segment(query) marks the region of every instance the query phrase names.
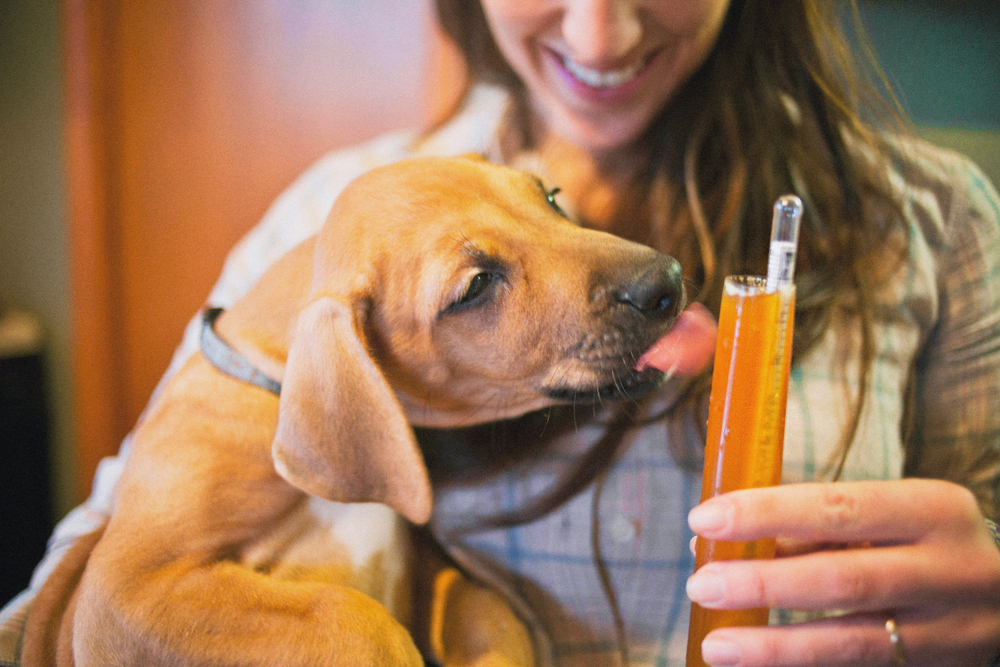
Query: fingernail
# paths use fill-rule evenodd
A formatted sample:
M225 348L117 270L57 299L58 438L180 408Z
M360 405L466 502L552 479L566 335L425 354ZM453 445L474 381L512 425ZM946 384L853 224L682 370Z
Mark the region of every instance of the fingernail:
M706 571L698 571L687 580L686 591L689 598L700 605L706 606L723 601L726 591L726 581L724 577L714 572Z
M689 526L695 533L701 534L719 531L727 527L730 521L730 508L722 503L709 501L698 505L689 512L688 520Z
M739 664L740 656L739 646L734 641L724 638L714 638L710 636L705 639L702 643L702 657L703 661L712 667L734 667Z

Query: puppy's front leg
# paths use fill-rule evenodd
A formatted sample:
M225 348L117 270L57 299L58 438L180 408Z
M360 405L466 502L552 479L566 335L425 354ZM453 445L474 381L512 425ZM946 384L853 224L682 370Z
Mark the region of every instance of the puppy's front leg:
M408 633L379 603L356 591L340 586L275 580L228 561L204 563L189 557L153 568L141 567L123 572L114 544L103 542L94 553L84 581L74 623L74 652L78 666L143 665L266 665L393 666L418 667L424 663ZM105 567L115 563L115 578L125 575L113 588Z
M503 596L497 591L471 578L460 570L460 566L449 557L425 528L412 531L413 562L420 564L413 569L414 598L415 602L411 622L414 635L427 655L431 655L444 667L534 667L540 664L552 664L547 660L538 660L533 638L528 628Z
M407 631L380 603L348 586L283 580L241 565L242 552L300 507L306 496L283 480L274 470L269 450L277 416L277 398L265 391L246 391L237 382L211 370L203 360L196 356L165 389L162 397L137 430L127 464L116 488L115 503L107 529L91 554L81 581L73 624L73 650L77 665L106 667L111 665L314 666L423 666L423 661Z

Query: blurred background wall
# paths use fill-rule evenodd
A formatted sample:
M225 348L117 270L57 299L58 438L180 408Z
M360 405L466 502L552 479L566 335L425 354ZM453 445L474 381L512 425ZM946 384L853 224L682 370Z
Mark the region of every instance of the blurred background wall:
M63 36L64 4L58 0L0 0L0 308L23 310L36 316L44 336L45 394L49 419L52 517L60 517L77 503L82 492L77 457L72 368L75 360L91 351L74 348L68 214ZM269 201L305 166L328 149L422 119L429 102L420 96L420 77L433 77L433 53L426 47L428 10L424 0L331 0L321 3L255 2L257 25L268 25L291 41L273 42L263 33L253 57L265 59L314 56L318 71L295 70L290 79L260 78L254 80L274 97L314 89L308 80L298 81L293 77L326 76L340 82L334 96L290 100L294 104L328 103L327 121L339 131L327 134L323 144L300 146L293 158L285 158L262 180L268 184L246 191L245 217L236 228L246 228L260 216ZM865 0L860 4L871 38L903 106L922 135L971 155L997 184L1000 180L1000 3L995 0ZM324 44L302 12L311 5L329 30L346 38L360 30L361 40L350 49L364 48L366 30L390 31L396 58L381 61L372 53L375 70L358 79L357 72L338 79L338 59L315 57ZM213 171L194 171L200 178L239 179L241 152L205 156ZM352 97L390 88L402 103L383 102L383 114L351 113ZM180 25L170 2L131 2L110 3L126 15L142 6L159 7L160 20ZM197 270L209 277L205 286L195 286L179 308L190 315L221 266L221 260ZM184 259L167 256L155 265L164 275L149 277L169 286L184 268ZM286 115L281 120L285 134L277 133L271 143L295 143L295 124L316 123L316 116L298 118ZM142 50L142 39L158 40L157 22L149 20L140 38L117 35L118 47ZM0 470L19 475L8 467L9 434L0 433ZM143 371L153 379L161 374L167 361L162 353ZM238 234L234 230L214 239L219 257ZM171 322L159 334L176 343L183 322ZM242 6L237 2L206 2L200 5L217 12ZM131 71L140 86L155 80L156 72ZM245 24L232 27L244 42L255 35ZM199 116L168 119L182 130ZM0 514L22 511L20 507L0 507ZM192 77L212 75L196 69ZM132 280L144 281L141 269ZM197 223L183 233L197 233ZM134 104L119 110L130 113Z
M74 497L73 397L71 392L68 276L62 110L61 61L57 0L0 0L0 383L0 486L0 605L26 584L32 563L43 553L45 536L55 515L65 513ZM17 308L33 320L34 326L10 328L9 308ZM47 421L38 429L37 417ZM50 495L44 481L49 476Z
M860 7L871 41L900 102L914 124L917 133L931 141L957 150L971 157L991 178L995 186L1000 182L1000 3L996 0L861 0Z

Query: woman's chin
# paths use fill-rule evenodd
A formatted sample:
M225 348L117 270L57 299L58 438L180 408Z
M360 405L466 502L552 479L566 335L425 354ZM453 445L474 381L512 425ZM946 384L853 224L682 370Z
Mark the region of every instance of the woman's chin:
M589 118L570 113L563 113L551 118L549 126L549 130L588 151L596 154L610 152L627 146L634 142L643 131L648 121L644 119L631 121L620 114L608 114L607 118Z

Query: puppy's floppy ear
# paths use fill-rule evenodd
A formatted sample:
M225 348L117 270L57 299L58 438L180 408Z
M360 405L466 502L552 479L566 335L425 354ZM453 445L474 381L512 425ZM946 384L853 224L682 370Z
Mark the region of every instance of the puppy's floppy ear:
M324 295L301 310L289 350L279 405L278 426L271 451L277 471L293 485L313 495L340 502L380 502L388 505L415 523L425 523L430 517L432 501L430 484L423 459L398 400L366 350L350 307Z

